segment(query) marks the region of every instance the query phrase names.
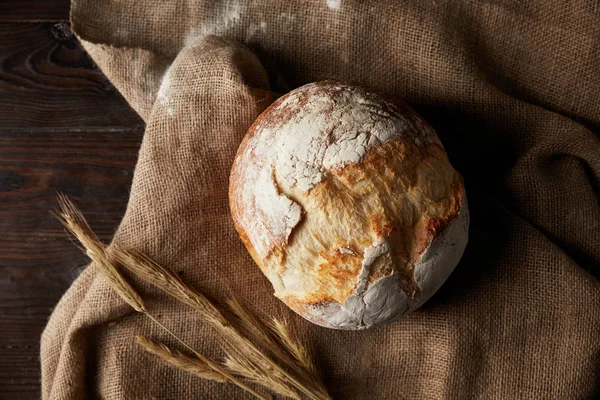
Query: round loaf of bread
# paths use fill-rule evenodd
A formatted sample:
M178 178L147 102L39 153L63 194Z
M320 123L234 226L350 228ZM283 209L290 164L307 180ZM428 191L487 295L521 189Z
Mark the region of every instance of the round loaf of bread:
M435 131L404 103L391 101L358 87L328 81L305 85L281 97L259 116L246 135L237 153L231 173L229 196L231 212L237 231L254 260L274 287L275 295L296 312L313 323L336 329L362 329L394 320L423 304L443 284L462 256L468 237L468 210L462 177L452 167Z

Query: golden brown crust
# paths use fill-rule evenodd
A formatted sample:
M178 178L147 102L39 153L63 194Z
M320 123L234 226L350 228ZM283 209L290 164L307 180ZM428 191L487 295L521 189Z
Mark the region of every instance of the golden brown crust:
M367 288L382 278L394 274L400 282L400 287L409 297L416 298L421 291L415 277L415 265L432 242L443 233L456 218L463 204L463 184L461 176L452 168L443 149L429 126L403 102L394 106L384 103L384 110L403 113L418 129L368 149L362 160L327 170L323 179L307 190L289 185L274 169L273 179L277 192L301 208L302 218L285 237L285 241L271 236L272 245L267 253L258 251L241 221L249 218L248 210L256 208L255 197L245 196L247 180L242 179L246 168L264 161L248 143L266 127L276 131L301 112L304 105L312 101L308 95L299 95L299 104L287 105L285 96L274 102L253 124L241 144L232 168L229 196L231 210L235 226L244 244L265 275L271 280L278 296L291 308L313 322L329 325L318 315L342 303L362 285L360 277L368 253L381 237L389 244L389 251L377 256L369 265L364 284ZM250 215L259 223L264 216L259 211ZM322 113L331 115L332 110L325 109ZM321 88L327 90L325 83Z
M399 139L380 146L369 153L363 162L349 165L338 170L312 189L310 197L312 203L327 210L334 208L344 209L349 202L347 198L361 194L355 191L341 195L340 185L352 187L361 181L374 176L374 171L382 172L383 179L375 182L382 195L391 197L400 188L407 190L416 186L419 178L417 174L418 168L441 169L447 168L447 160L442 148L435 143L422 148L408 145ZM431 210L421 210L415 215L395 215L390 209L364 217L376 237L389 237L392 244L392 257L396 272L400 274L407 290L415 295L418 291L412 275L412 266L426 247L440 234L457 215L461 205L463 188L462 179L458 173L453 172L447 191L436 203L431 203ZM354 290L356 278L360 270L363 253L355 248L367 247L371 242L368 237L362 240L355 238L349 242L340 244L329 252L319 252L319 256L324 260L315 266L319 275L324 277L324 286L338 287L341 291L337 296L320 292L313 293L300 300L295 300L297 304L313 304L341 300ZM263 269L263 260L257 255L247 234L237 222L236 227L244 244L258 265ZM373 269L369 277L371 282L389 274L390 267L381 266ZM272 257L285 257L286 248L282 246ZM341 254L339 250L343 245L355 254ZM293 246L295 238L291 237L287 247ZM431 196L432 189L427 188L424 194ZM409 235L405 234L409 230L415 234ZM237 206L233 202L232 211ZM297 230L303 229L300 225ZM391 206L393 201L389 199Z
M339 184L353 188L360 182L367 180L373 181L372 191L376 186L380 197L388 197L383 203L389 207L371 215L364 214L365 224L376 237L388 237L391 244L391 263L395 272L400 275L405 290L415 297L419 291L413 275L414 264L429 244L456 218L462 203L463 184L460 175L453 171L448 181L439 184L444 190L441 197L424 208L413 210L414 214L404 215L398 213L401 201L396 202L391 198L396 194L400 197L399 189L407 191L417 188L424 189L422 194L432 200L433 189L426 186L418 186L419 176L419 168L436 169L440 170L447 169L449 165L443 149L438 144L431 144L423 148L412 146L401 140L397 140L381 145L369 153L363 162L349 165L337 171L311 190L310 201L326 209L345 209L350 202L348 198L362 195L361 191L354 190L344 193ZM337 248L329 253L319 253L327 261L318 265L318 271L323 280L323 287L337 287L341 290L335 297L326 291L315 292L300 299L295 299L296 308L307 305L330 302L341 302L354 290L364 254L359 250L352 250L357 255L340 257ZM369 282L373 282L380 278L389 275L391 268L390 263L379 262L372 267L369 276ZM367 234L364 240L354 236L353 241L359 244L347 243L348 248L364 248L372 243ZM381 179L374 179L375 171L379 171ZM288 249L295 244L290 241ZM396 210L390 209L396 206Z

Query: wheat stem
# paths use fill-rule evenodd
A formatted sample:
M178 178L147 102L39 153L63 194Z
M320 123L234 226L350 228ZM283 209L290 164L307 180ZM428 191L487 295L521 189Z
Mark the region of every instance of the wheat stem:
M256 397L260 399L265 399L267 398L258 393L238 379L233 375L223 368L218 364L207 358L195 350L190 346L182 340L174 333L163 324L152 316L151 314L147 313L146 314L152 321L158 325L175 339L181 344L189 350L194 353L197 358L205 363L216 372L224 376L228 380L252 394Z
M123 277L106 253L106 249L93 232L80 212L68 198L59 194L59 202L62 211L54 214L79 241L86 253L97 266L115 292L137 311L142 313L167 332L185 347L195 354L198 359L217 374L261 399L266 399L232 374L237 374L277 392L294 398L298 397L297 389L313 399L322 400L331 399L317 373L316 368L304 347L293 339L286 324L276 319L267 327L251 315L234 299L228 301L229 307L239 319L244 329L275 355L277 360L282 363L294 373L291 373L265 354L251 341L236 329L211 301L201 293L186 285L177 274L155 262L144 254L125 250L113 246L113 258L145 280L198 311L204 320L224 336L226 345L239 357L228 356L225 363L231 371L198 353L148 312L141 298L129 283Z
M171 348L160 342L148 339L143 336L136 336L136 343L144 350L160 358L166 362L178 368L196 375L202 378L211 380L222 383L228 382L227 378L213 369L208 365L197 358L191 357Z
M115 292L128 304L137 311L144 314L197 356L202 361L215 371L223 376L236 385L262 400L268 399L257 392L216 363L197 352L184 342L175 334L149 314L141 297L125 279L108 257L105 250L105 246L101 243L77 207L65 196L59 193L58 201L62 211L53 213L58 219L73 235L81 244L91 261L98 266L100 271Z
M59 194L58 201L61 208L61 212L53 212L53 214L73 235L81 244L87 256L98 265L100 272L115 291L123 300L138 312L145 312L146 308L142 299L133 288L123 277L111 261L107 257L105 251L105 247L99 240L81 213L75 206L66 196Z
M276 373L275 377L279 377L288 381L299 390L311 398L321 400L331 399L326 390L318 378L312 377L306 378L307 373L298 370L293 360L287 360L286 364L291 367L298 375L304 378L300 380L266 355L253 343L240 333L210 301L203 295L183 282L179 276L169 269L165 268L144 254L115 247L114 258L122 265L134 272L141 278L154 285L168 294L176 298L200 312L206 321L232 341L232 350L238 354L245 354L252 359L255 364L265 364L268 368ZM315 368L308 371L317 370Z
M226 303L228 308L239 320L241 326L277 358L278 361L284 364L294 372L312 385L311 388L320 394L321 398L325 399L329 398L322 382L320 379L317 369L305 347L293 338L289 329L286 324L274 317L270 324L265 324L262 320L253 315L234 298L229 298Z
M225 360L225 364L229 370L247 379L252 382L268 387L273 391L284 396L298 400L302 400L300 396L297 392L278 376L271 371L266 369L261 365L257 365L247 358L228 354Z

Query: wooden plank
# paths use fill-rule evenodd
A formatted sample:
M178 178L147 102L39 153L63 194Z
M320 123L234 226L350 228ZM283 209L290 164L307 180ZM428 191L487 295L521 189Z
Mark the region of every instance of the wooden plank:
M0 237L13 240L64 238L64 230L49 213L56 207L56 193L61 192L73 199L86 214L92 226L101 238L110 238L123 215L129 194L129 187L143 133L142 128L125 131L79 131L65 132L49 130L31 131L0 131Z
M142 128L126 129L79 129L61 130L44 128L9 130L0 128L0 361L0 399L37 399L40 394L39 340L52 309L73 281L87 265L87 259L66 235L64 229L48 212L56 207L55 192L62 192L70 196L85 213L92 227L105 242L109 241L126 208L133 171L143 134Z
M64 23L0 23L0 361L0 399L38 399L40 395L39 340L50 313L62 295L87 264L87 259L66 236L64 230L49 212L56 207L55 192L63 192L72 198L85 213L92 227L105 242L110 240L126 208L133 171L143 134L143 122L90 60ZM38 19L43 20L66 14L68 1L5 1L0 4L0 22ZM28 12L37 7L37 13Z
M49 316L60 297L86 266L88 261L85 255L68 239L42 241L0 240L0 318L0 347L30 346L39 345L40 337ZM2 378L0 373L0 383Z
M69 20L70 0L2 0L0 3L0 22L18 22L55 21Z
M40 399L40 387L39 382L40 378L39 363L39 346L12 346L0 346L0 380L0 398L4 400L17 400Z
M26 24L6 23L0 25L0 119L2 128L54 128L77 127L138 127L143 125L142 120L128 105L118 92L97 68L73 35L67 23L30 23Z

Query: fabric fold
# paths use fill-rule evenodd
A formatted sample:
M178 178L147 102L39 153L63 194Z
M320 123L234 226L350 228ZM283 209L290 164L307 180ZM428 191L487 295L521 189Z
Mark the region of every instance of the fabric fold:
M234 292L247 307L266 315L284 314L314 356L335 399L458 398L478 399L591 398L600 394L600 219L598 180L600 173L600 75L598 10L587 1L416 1L396 2L347 0L310 2L194 1L117 1L75 0L72 9L73 30L93 59L147 124L135 172L128 209L112 243L143 252L182 274L184 280L218 301ZM464 177L471 213L471 239L461 263L437 294L421 309L392 324L360 332L333 331L310 324L283 307L239 240L230 218L227 195L229 171L241 139L256 117L269 105L285 82L291 87L323 79L338 79L406 100L437 130L452 163ZM246 394L231 386L201 380L157 362L133 345L137 333L175 345L166 334L129 310L89 266L59 302L43 335L41 345L43 399L246 398ZM199 351L218 359L218 340L192 311L142 284L132 277L158 316Z

